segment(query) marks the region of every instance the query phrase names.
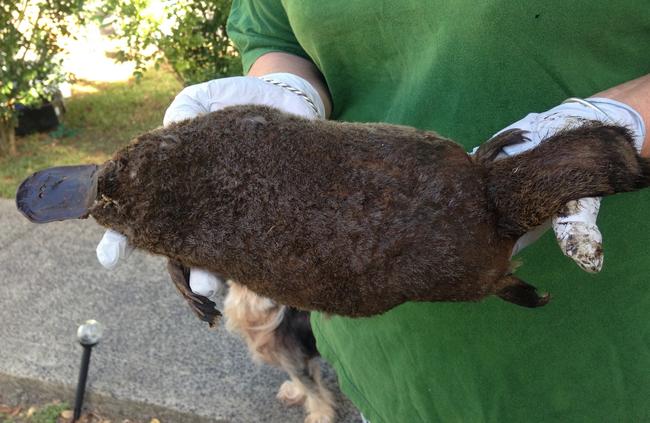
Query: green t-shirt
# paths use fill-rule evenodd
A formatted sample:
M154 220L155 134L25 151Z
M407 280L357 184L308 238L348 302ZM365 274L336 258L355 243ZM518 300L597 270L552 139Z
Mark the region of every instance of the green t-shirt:
M650 190L608 198L603 203L599 224L605 240L606 262L600 275L585 274L563 255L549 234L521 254L524 263L517 275L554 296L549 305L539 309L524 309L493 297L479 303L408 303L374 318L353 319L312 314L312 321L320 352L336 368L342 389L373 423L430 422L650 422L650 280L650 251L645 240L650 237ZM352 121L384 121L435 130L471 148L529 112L545 111L571 96L584 97L650 72L650 3L646 0L531 0L527 2L410 0L327 0L234 0L228 31L242 54L246 70L264 52L283 51L310 58L323 73L333 98L333 119Z

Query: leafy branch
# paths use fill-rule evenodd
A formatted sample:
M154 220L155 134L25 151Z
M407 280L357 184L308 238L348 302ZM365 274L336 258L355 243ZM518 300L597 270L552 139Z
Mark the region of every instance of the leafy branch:
M188 85L212 79L241 73L241 61L232 47L226 31L226 22L232 0L184 0L172 1L128 0L107 0L102 9L105 24L112 25L115 30L115 38L122 39L126 46L116 54L119 61L134 61L136 65L135 75L140 78L149 65L169 64L179 80Z
M14 130L17 120L16 103L31 105L42 102L61 81L65 80L66 76L61 70L61 61L57 54L62 50L58 43L61 37L70 35L69 26L82 20L83 0L26 0L19 3L13 0L0 0L0 20L5 24L0 27L0 155L16 153Z

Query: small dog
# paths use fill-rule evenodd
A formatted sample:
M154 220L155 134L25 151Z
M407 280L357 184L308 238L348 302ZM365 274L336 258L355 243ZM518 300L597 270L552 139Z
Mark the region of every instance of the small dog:
M254 361L281 368L289 374L290 380L283 382L276 397L287 406L303 404L308 414L304 423L333 423L335 419L335 408L332 394L323 384L320 376L319 355L311 328L308 312L280 305L267 298L258 295L242 285L229 280L227 293L224 302L224 312L227 330L238 334L245 340ZM192 292L189 282L190 269L179 262L169 259L167 269L172 281L179 292L199 319L208 323L210 327L216 327L222 316L214 302L207 298Z
M335 408L332 394L322 382L319 364L317 360L319 356L309 320L309 313L278 304L267 298L259 296L244 286L230 281L224 304L224 312L227 329L240 335L246 342L254 361L264 363L281 368L288 373L290 378L281 385L276 397L287 406L303 404L307 413L304 423L333 423L335 419Z

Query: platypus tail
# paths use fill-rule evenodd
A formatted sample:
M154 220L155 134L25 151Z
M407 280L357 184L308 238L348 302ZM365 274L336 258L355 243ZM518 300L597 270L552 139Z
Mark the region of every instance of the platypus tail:
M518 155L501 159L494 159L503 146L523 141L526 134L522 131L508 131L495 137L479 148L474 159L485 166L488 180L488 194L499 217L498 225L501 236L517 238L552 217L569 201L585 197L603 196L636 190L650 186L650 160L639 156L634 146L630 132L624 127L590 123L580 127L564 131L546 139L534 149Z

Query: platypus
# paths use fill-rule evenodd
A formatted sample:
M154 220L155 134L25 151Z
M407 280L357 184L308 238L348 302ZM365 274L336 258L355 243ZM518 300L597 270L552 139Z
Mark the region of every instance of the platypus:
M471 156L459 145L432 132L399 125L308 120L264 106L234 106L142 134L102 165L44 170L27 179L18 191L18 207L35 222L91 216L102 225L124 234L135 247L168 257L176 285L186 285L186 267L201 267L244 285L260 295L300 309L354 317L377 315L407 301L477 301L492 294L522 306L538 307L550 300L514 275L510 257L517 238L556 214L569 200L636 190L650 185L650 160L638 156L627 129L593 122L551 136L534 149L513 157L496 158L503 146L524 141L525 133L516 129L497 135ZM195 304L207 304L185 289Z

